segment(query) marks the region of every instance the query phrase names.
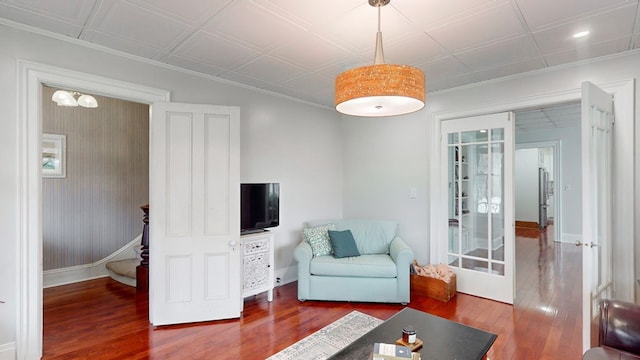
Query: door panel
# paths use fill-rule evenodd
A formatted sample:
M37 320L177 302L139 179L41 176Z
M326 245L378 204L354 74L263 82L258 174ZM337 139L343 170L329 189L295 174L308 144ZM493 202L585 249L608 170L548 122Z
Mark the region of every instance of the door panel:
M448 210L441 219L441 224L448 224L449 231L443 247L447 254L440 257L446 259L457 275L458 291L513 304L514 290L514 266L513 185L513 117L511 112L446 121L442 123L443 154L442 165L443 183L447 186L444 190L448 195Z
M213 191L210 189L227 189L230 187L231 175L229 172L220 172L219 169L229 169L231 156L230 152L231 146L229 134L231 133L230 124L227 116L213 115L210 114L205 117L205 133L208 141L205 145L205 183L210 185L205 190L205 196L206 206L204 207L205 215L205 235L217 235L229 233L230 220L229 216L230 200L228 192L220 191Z
M241 260L239 242L239 114L238 108L174 103L155 103L153 107L151 130L150 201L151 212L150 227L150 321L156 325L203 321L239 317L241 309Z
M588 82L582 84L582 137L583 219L582 242L576 243L583 246L583 350L598 345L598 332L599 304L601 300L613 297L613 264L612 259L613 221L612 165L613 161L612 152L613 125L614 121L612 96Z

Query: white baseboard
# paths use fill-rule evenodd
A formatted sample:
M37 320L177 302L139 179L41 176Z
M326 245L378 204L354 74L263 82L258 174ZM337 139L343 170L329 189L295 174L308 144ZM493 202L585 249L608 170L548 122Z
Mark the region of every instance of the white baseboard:
M563 243L570 243L574 244L579 241L582 241L582 235L580 234L576 234L562 233L560 239L556 240Z
M293 265L288 267L275 270L274 275L275 278L274 281L275 282L274 286L281 286L292 282L297 281L297 265Z
M13 342L12 343L2 344L0 344L0 360L15 360L17 355L16 352L16 344L17 343Z
M43 271L43 287L45 288L100 278L109 276L109 272L106 268L106 264L110 261L122 260L131 258L135 258L138 256L135 250L136 247L140 245L141 239L141 234L127 244L112 254L100 260L90 264L81 265L57 269Z
M96 262L89 264L58 269L48 270L43 272L43 287L45 288L110 276L105 266L107 262L132 258L137 257L134 248L140 244L141 239L141 235L136 238L120 249L107 257ZM285 268L278 269L273 273L275 274L274 285L279 286L297 281L297 265L293 265ZM4 360L1 356L0 360Z

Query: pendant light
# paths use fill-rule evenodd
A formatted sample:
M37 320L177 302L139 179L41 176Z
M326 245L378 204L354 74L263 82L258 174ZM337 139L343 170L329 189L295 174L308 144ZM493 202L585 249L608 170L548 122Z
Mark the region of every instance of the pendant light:
M406 65L385 64L382 43L382 34L380 28L381 8L388 4L391 0L368 0L370 5L378 8L378 31L376 37L376 45L374 61L374 65L360 67L345 71L336 77L335 86L335 105L338 112L349 115L369 117L391 116L405 114L417 111L423 108L425 103L425 80L424 73L419 69Z
M98 107L97 101L92 95L81 94L77 92L71 92L63 90L56 90L52 96L52 101L56 102L57 106L63 106L74 107L79 106L89 108L94 108ZM75 96L79 96L80 96L76 99Z

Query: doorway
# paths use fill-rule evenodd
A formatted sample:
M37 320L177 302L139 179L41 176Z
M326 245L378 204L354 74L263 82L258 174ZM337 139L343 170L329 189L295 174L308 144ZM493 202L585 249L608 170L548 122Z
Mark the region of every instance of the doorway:
M65 175L53 177L43 173L43 257L44 285L49 286L58 283L85 280L89 268L96 268L94 275L104 274L104 259L139 238L142 228L142 213L139 207L148 203L149 173L149 105L102 96L95 95L97 107L91 108L76 106L60 106L50 99L61 89L43 86L42 103L43 133L65 138L65 146L61 166Z
M553 240L573 244L581 238L582 223L579 211L581 200L581 167L580 163L581 143L580 121L581 117L580 101L566 103L537 108L520 110L515 112L516 144L516 225L532 225L537 228L540 224L541 189L541 185L546 185L546 196L544 201L547 205L547 218L551 218L553 225ZM546 184L539 184L541 167L549 175Z
M18 211L23 214L20 226L21 230L18 263L18 272L24 275L19 282L17 325L20 330L17 334L17 358L41 358L42 351L42 264L39 260L42 256L42 229L43 225L42 208L43 197L41 175L42 158L41 147L42 128L41 97L43 85L62 88L71 88L90 93L128 100L150 105L156 102L167 102L171 100L169 91L139 85L56 67L23 61L18 61L21 91L19 97L21 113L19 127L19 154L20 158L19 181L22 186Z
M555 146L541 147L540 144L516 144L514 180L515 180L515 215L516 227L523 227L544 230L557 219L560 223L561 213L556 216L555 195L555 177L556 171L554 166Z
M616 213L620 215L614 219L616 232L615 238L633 239L634 210L633 201L634 178L624 175L634 168L633 150L634 124L633 110L634 106L633 79L615 83L602 85L602 89L615 96L616 108L616 129L614 137L614 152L616 156L616 165L614 169L615 189L625 189L614 194L613 201L616 205ZM477 102L473 96L463 105L458 104L442 111L433 114L433 119L431 133L435 139L441 135L443 122L450 120L484 114L493 114L506 111L519 111L552 106L556 104L577 103L581 101L581 87L541 95L533 94L525 97L506 99L496 103L488 103L479 95ZM447 205L446 191L447 187L439 173L442 166L442 152L439 141L433 141L430 151L433 155L430 167L430 191L431 197L430 206L431 239L447 239L447 224L440 221L440 209ZM617 244L620 248L614 250L617 261L615 265L617 269L620 283L631 284L632 273L627 269L633 269L633 241ZM441 241L430 241L431 263L445 262L447 258L446 244ZM627 287L621 297L632 296L633 287ZM574 163L580 163L580 154L572 154ZM574 183L569 183L569 189L575 189ZM567 239L566 229L562 238ZM562 189L566 189L566 181ZM562 206L558 211L562 213Z

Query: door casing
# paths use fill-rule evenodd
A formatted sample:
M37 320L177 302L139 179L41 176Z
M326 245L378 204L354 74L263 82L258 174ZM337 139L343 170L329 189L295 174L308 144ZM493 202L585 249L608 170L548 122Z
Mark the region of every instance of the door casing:
M18 179L20 190L18 194L19 214L19 237L17 267L18 279L16 347L17 359L40 359L42 355L43 318L42 265L42 186L40 177L42 118L41 109L43 84L54 87L71 88L78 90L147 104L151 106L153 102L170 102L170 94L168 90L158 89L47 65L25 61L18 61L19 84L18 149L19 160Z
M635 103L634 90L635 82L633 78L616 82L597 85L614 96L616 123L614 134L614 151L616 162L614 166L614 188L620 191L614 191L614 238L630 239L626 242L619 242L614 247L615 266L614 271L614 283L616 298L633 302L635 297L634 262L634 222L635 218L634 201L635 194L634 177L628 175L629 169L635 169L634 136L636 131L634 124L634 109ZM441 132L441 122L453 119L546 106L569 102L581 101L581 87L546 94L507 99L492 103L481 102L461 109L447 109L429 114L432 118L429 164L430 175L429 179L430 199L429 217L430 239L447 238L447 224L439 225L437 216L440 210L448 205L446 195L441 193L442 186L439 174L441 167L441 155L440 142L437 137ZM447 260L436 257L441 253L439 241L429 241L431 263L439 263Z

